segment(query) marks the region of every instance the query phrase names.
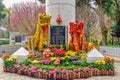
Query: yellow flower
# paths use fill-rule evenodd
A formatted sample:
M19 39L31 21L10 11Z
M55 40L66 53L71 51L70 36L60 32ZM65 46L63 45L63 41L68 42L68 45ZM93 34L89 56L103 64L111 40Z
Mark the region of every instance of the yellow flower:
M105 64L105 62L106 61L102 60L102 64Z
M74 56L78 53L77 52L71 51L67 51L66 54L66 56Z
M88 56L84 53L82 53L80 56L81 59L84 59Z
M96 64L100 65L103 64L104 66L105 62L104 60L98 60L97 59Z
M30 62L33 64L38 64L40 62L38 60L34 60Z
M65 60L65 57L61 57L62 60Z
M77 53L74 52L70 53L70 56L75 56L76 54Z
M50 60L52 61L56 60L56 57L51 57Z
M99 60L96 60L96 64L100 63L99 62Z
M70 56L66 55L65 58L70 58Z
M11 59L16 60L17 58L18 57L11 55L13 56L10 56Z
M7 60L6 58L6 61L11 62L14 60L12 58L8 58Z
M78 52L74 52L74 54L78 55L79 53Z

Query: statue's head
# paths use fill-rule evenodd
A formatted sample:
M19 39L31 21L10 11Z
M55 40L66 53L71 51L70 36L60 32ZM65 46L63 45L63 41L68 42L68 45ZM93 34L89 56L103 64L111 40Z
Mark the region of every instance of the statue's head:
M50 25L51 23L51 17L53 16L49 15L46 15L46 13L42 14L39 14L38 17L38 22L42 24Z

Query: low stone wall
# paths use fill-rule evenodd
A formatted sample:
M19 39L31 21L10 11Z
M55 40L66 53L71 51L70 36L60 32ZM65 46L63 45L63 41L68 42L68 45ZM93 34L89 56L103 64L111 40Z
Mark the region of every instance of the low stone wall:
M104 46L100 46L100 51L103 55L107 55L109 56L118 57L119 59L120 55L120 48L110 47Z
M120 57L120 48L109 47L105 46L101 46L100 48L100 52L104 55L106 55L116 57ZM12 54L13 53L21 47L22 46L0 46L0 57L2 55L2 51L4 51L9 54Z
M22 46L0 46L0 56L1 56L3 51L5 51L5 53L12 54Z

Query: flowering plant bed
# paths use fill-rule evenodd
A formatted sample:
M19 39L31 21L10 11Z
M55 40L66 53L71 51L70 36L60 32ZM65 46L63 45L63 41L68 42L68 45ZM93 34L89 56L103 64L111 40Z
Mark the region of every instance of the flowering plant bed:
M70 80L75 79L88 78L94 76L113 76L115 75L114 64L114 59L110 57L106 56L105 56L103 60L98 60L95 62L87 62L86 57L85 55L82 58L80 54L86 54L85 51L80 51L82 52L78 53L74 51L65 51L64 54L62 53L62 56L57 54L56 56L56 52L54 55L54 49L53 52L50 52L52 55L46 58L43 56L47 55L42 53L34 52L32 52L28 54L28 60L27 58L24 62L18 63L16 63L16 59L18 59L14 56L7 55L3 55L4 63L4 67L3 65L4 72L17 73L15 74L23 75L27 75L27 76L39 78L44 79L52 79L56 80L59 79ZM10 65L6 65L9 63ZM58 51L57 53L59 52L59 50L56 51ZM10 66L11 64L13 66ZM63 51L60 51L61 52Z

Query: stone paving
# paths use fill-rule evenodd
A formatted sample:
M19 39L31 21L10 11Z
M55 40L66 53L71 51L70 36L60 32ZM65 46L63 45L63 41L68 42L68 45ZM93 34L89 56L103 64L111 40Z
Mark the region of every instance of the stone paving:
M3 67L3 61L0 57L0 80L45 80L43 79L39 79L25 76L21 75L18 75L16 74L3 72L2 65ZM101 80L99 79L104 80L120 80L120 63L118 62L116 62L115 65L115 72L116 70L115 76L96 76L85 79L74 79L77 80Z

